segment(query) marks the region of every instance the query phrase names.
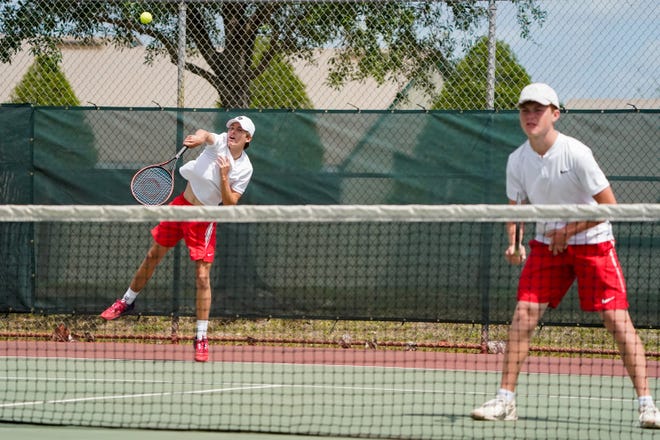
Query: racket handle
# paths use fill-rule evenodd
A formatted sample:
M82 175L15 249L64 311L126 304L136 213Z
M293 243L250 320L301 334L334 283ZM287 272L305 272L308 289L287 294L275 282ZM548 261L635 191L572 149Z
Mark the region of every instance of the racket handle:
M514 249L514 254L519 257L520 253L521 241L521 223L516 221L515 225L515 229L514 242L515 240ZM522 196L521 192L517 192L516 197L516 205L522 205Z
M177 153L175 156L176 160L177 159L189 148L187 146L183 146Z

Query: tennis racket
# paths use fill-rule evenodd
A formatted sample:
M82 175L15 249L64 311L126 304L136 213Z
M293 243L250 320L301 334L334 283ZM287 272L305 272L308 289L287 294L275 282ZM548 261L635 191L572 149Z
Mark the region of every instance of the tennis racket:
M140 204L147 205L161 205L167 201L172 194L174 187L174 171L179 158L187 149L186 145L179 150L177 154L166 162L150 165L137 171L133 177L130 185L132 195Z
M521 236L522 222L515 222L515 238L514 236L515 255L518 256L520 255L521 240ZM522 202L522 198L521 193L517 193L516 200L516 204L521 206Z

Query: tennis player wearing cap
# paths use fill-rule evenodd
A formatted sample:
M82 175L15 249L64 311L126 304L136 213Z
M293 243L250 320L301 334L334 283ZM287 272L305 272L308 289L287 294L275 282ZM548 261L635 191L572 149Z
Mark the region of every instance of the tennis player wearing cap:
M239 116L229 120L226 124L228 131L219 135L201 129L186 137L183 144L191 149L205 144L204 149L196 159L188 162L178 171L188 181L184 192L171 201L170 205L236 205L249 183L253 170L251 163L245 151L254 135L255 127L252 121L246 116ZM101 317L107 320L113 320L131 311L137 296L152 276L157 266L170 249L183 239L188 247L191 259L196 265L196 333L194 341L195 360L199 362L207 362L209 355L207 332L211 303L210 269L215 256L216 230L216 222L162 222L152 229L153 242L144 260L137 270L126 293L102 313Z
M530 241L530 254L527 260L524 245L517 251L514 223L507 224L509 246L505 251L505 258L513 265L525 263L519 279L516 306L509 331L500 386L496 397L471 412L472 418L479 420L517 420L515 390L520 371L529 351L530 339L546 308L556 308L576 278L581 310L599 313L607 330L612 334L639 399L639 421L642 428L660 428L660 413L653 402L648 383L645 350L629 315L626 288L622 270L614 246L614 239L610 223L606 221L537 223L534 239ZM509 156L506 171L506 191L510 204L515 204L519 194L525 203L540 204L616 204L616 199L606 177L595 160L590 149L579 141L557 131L553 126L560 116L558 95L549 85L534 82L522 90L518 104L520 124L528 139Z

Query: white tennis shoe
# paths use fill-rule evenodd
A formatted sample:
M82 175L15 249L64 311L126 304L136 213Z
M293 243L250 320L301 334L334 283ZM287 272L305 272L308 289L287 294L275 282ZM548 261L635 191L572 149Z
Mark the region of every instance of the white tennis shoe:
M512 421L518 419L516 409L515 400L508 402L504 399L499 397L486 402L480 407L473 410L470 415L474 420L503 421Z
M653 405L644 405L639 408L639 421L642 428L656 429L660 429L660 410Z

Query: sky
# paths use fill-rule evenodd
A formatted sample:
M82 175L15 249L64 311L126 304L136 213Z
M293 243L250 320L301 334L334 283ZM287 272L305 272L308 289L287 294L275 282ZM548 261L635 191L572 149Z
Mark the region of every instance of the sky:
M519 35L519 27L515 21L515 9L506 2L497 2L497 40L503 40L510 45L520 64L524 66L535 82L545 82L551 84L558 93L562 102L572 99L660 99L660 0L543 0L539 2L548 13L545 24L541 27L533 25L531 41L522 39Z

